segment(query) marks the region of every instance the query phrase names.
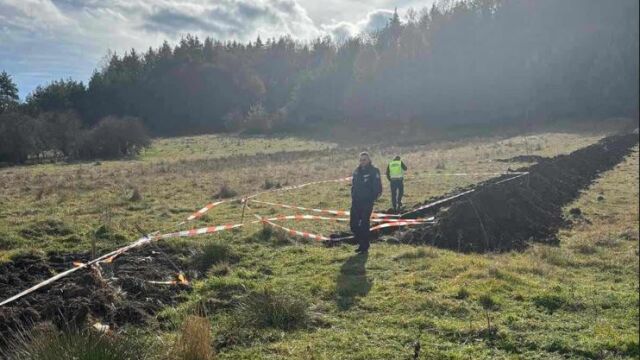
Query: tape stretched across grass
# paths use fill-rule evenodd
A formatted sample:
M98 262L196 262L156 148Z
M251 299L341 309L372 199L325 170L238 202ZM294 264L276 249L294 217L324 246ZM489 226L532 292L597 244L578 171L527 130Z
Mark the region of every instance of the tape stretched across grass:
M206 227L158 235L143 237L124 247L117 249L85 263L79 263L67 270L41 282L15 295L0 302L0 306L6 305L77 271L101 262L106 263L110 263L118 256L130 250L147 244L153 241L176 237L186 237L214 233L244 226L246 224L231 224L211 227ZM309 185L333 182L349 181L351 177L313 182L260 192L252 195L236 199L223 200L209 204L187 218L188 221L198 218L214 207L223 203L240 200L247 201L261 194L277 191L283 191L301 188ZM400 216L395 214L388 214L374 213L374 217L382 218L385 223L372 227L371 230L389 227L405 226L428 223L412 220L394 221L388 218ZM265 222L273 226L280 227L294 234L303 236L310 233L288 229L271 222L284 219L277 217L268 220L260 218L260 221ZM294 208L327 213L337 215L349 215L348 211L314 209L310 209L298 207L293 207ZM336 241L341 240L345 240L352 237L340 238L330 238L319 235L313 235L318 239ZM334 218L326 218L309 216L315 219L341 221ZM428 204L418 209L414 210L408 213L419 211L435 204ZM258 203L264 203L272 205L279 205L266 202L262 202L255 200L251 200ZM450 198L458 197L470 192L470 191ZM448 199L444 199L435 203L441 203ZM182 222L177 225L183 225L186 222ZM286 205L283 207L291 207Z

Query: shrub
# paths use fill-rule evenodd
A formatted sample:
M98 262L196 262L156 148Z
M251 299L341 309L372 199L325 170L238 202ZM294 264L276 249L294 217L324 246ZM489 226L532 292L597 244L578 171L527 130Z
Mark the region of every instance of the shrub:
M0 162L7 162L20 164L26 162L30 156L39 153L42 149L39 142L40 137L39 134L41 130L36 120L26 115L14 112L0 113Z
M77 114L71 111L64 112L53 112L43 113L38 116L38 122L42 129L41 134L42 137L41 142L44 150L52 152L56 155L61 155L72 158L77 157L78 140L81 134L81 121Z
M80 142L79 149L79 157L85 159L113 159L137 155L144 148L150 145L150 140L142 124L138 119L131 117L118 118L114 117L108 117L103 119L92 129L84 133Z

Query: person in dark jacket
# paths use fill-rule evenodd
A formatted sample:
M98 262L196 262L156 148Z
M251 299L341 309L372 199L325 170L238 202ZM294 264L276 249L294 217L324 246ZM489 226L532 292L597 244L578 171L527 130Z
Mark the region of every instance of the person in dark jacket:
M407 170L407 167L401 159L400 156L396 156L388 165L386 171L386 176L390 184L391 195L392 205L394 212L399 212L402 206L402 200L404 189L403 180L405 171Z
M379 198L382 192L382 186L379 170L371 164L369 153L363 152L360 154L359 165L353 172L351 193L352 203L350 213L350 227L359 245L355 252L362 253L366 253L370 245L369 241L370 233L370 220L375 200Z

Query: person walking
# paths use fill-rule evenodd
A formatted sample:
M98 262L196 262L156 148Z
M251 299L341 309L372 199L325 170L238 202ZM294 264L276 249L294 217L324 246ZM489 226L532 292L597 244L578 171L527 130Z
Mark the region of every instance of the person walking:
M407 167L401 159L400 156L395 156L395 158L391 161L389 163L386 170L386 177L390 183L391 197L392 207L394 212L398 213L402 206L402 199L404 190L404 186L403 182L404 178L404 173L407 169Z
M372 165L370 157L367 152L360 153L358 168L353 171L351 193L352 203L350 211L350 226L355 238L358 242L359 246L356 250L357 253L367 253L370 245L370 219L373 209L374 202L379 198L382 192L382 187L380 173L378 169Z

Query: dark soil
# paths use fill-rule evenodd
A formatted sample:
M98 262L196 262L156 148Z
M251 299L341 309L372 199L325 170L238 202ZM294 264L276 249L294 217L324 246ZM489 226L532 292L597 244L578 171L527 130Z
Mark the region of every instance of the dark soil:
M558 230L568 222L563 217L562 208L578 197L580 191L591 184L600 173L611 169L622 160L638 142L638 135L634 134L610 136L595 144L578 150L568 155L561 155L541 162L525 169L529 174L511 181L500 182L516 175L507 175L476 185L473 193L451 201L446 209L430 209L431 214L436 211L436 223L432 226L426 226L409 230L403 233L401 237L402 242L408 243L431 244L437 246L466 252L503 251L524 248L530 240L553 244L558 242L556 235ZM412 213L412 217L423 216L425 213Z
M179 269L185 273L189 280L198 275L187 267L189 266L185 259L193 255L188 249L169 248L165 245L157 244L134 250L119 257L112 264L101 264L99 268L82 269L48 286L4 306L0 307L0 348L4 347L4 341L8 340L15 329L27 329L41 321L50 321L62 329L81 328L98 321L111 327L116 328L126 324L145 324L154 321L153 315L162 308L180 302L190 287L186 285L172 285L152 284L147 281L163 281L175 279ZM72 261L88 261L88 254L57 254L53 253L44 258L32 255L19 256L7 263L0 265L0 298L5 299L52 276L73 266Z
M519 155L511 158L503 159L497 159L494 161L501 162L529 162L533 163L536 162L540 162L550 159L548 158L537 155Z

